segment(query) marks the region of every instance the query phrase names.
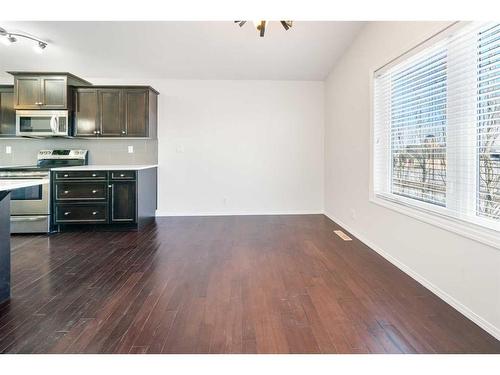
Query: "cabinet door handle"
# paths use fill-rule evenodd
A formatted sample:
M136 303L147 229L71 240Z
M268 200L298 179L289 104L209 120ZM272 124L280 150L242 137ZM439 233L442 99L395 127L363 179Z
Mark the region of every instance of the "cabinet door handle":
M95 194L97 193L97 190L92 190L92 193Z
M124 174L120 174L120 177L124 177L125 175Z
M68 174L64 174L63 177L68 177Z
M126 134L126 131L124 130L121 131L122 134Z
M111 188L112 186L113 185L108 185L108 188Z
M93 172L92 177L96 177L96 174L94 173Z
M70 192L66 190L62 193L67 194Z
M93 210L92 215L96 215L98 212L99 211L94 211Z
M63 215L68 216L71 212L70 211L67 211L63 213L65 214Z

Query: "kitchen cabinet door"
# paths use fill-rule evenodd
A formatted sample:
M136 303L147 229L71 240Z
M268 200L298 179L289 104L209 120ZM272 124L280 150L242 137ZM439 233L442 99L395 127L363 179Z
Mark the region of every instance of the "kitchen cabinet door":
M68 90L66 77L62 76L50 76L41 78L41 109L67 109L67 90Z
M15 136L15 121L14 98L14 90L12 86L10 87L0 87L0 136Z
M98 120L98 94L97 90L89 89L78 89L75 94L75 103L76 107L75 114L75 135L83 137L96 136L99 127Z
M101 136L110 137L121 136L125 134L122 105L122 90L118 89L98 89L99 111L100 115L99 117L100 129L97 130L97 134Z
M118 182L111 182L111 198L110 196L111 203L110 212L111 210L110 221L112 223L136 223L136 181L120 181Z
M14 105L15 109L40 109L41 97L41 78L36 76L20 76L15 78L14 86L15 88L15 100Z
M131 137L148 137L148 90L144 89L136 89L132 90L128 89L124 90L125 112L126 132L126 136Z

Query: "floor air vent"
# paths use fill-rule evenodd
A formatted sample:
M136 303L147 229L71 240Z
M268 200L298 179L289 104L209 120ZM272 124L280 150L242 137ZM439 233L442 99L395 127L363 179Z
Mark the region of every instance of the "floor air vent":
M340 230L336 230L333 232L343 240L346 241L352 241L352 239L342 231Z

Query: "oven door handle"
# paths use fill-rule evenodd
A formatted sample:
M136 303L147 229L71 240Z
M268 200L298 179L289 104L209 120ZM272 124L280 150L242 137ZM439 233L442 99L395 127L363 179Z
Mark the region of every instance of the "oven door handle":
M34 221L38 221L43 220L47 218L47 216L38 216L22 217L16 216L18 217L11 217L10 220L12 222L17 222Z

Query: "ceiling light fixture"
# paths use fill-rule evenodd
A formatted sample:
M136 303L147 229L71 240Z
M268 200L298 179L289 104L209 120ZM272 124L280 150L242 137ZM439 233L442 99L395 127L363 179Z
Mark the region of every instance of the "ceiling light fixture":
M10 32L0 27L0 38L3 44L10 45L14 43L18 40L16 37L19 37L31 40L36 42L34 48L36 52L41 53L47 47L48 43L38 38L28 34L20 32Z
M33 47L34 51L40 54L43 53L44 50L47 46L47 44L43 42L38 42L38 44Z
M254 24L256 28L259 33L260 37L264 37L265 32L267 24L267 23L271 21L259 20L261 21L253 21ZM285 30L291 29L293 21L279 21ZM233 21L236 23L241 27L244 26L247 21Z

